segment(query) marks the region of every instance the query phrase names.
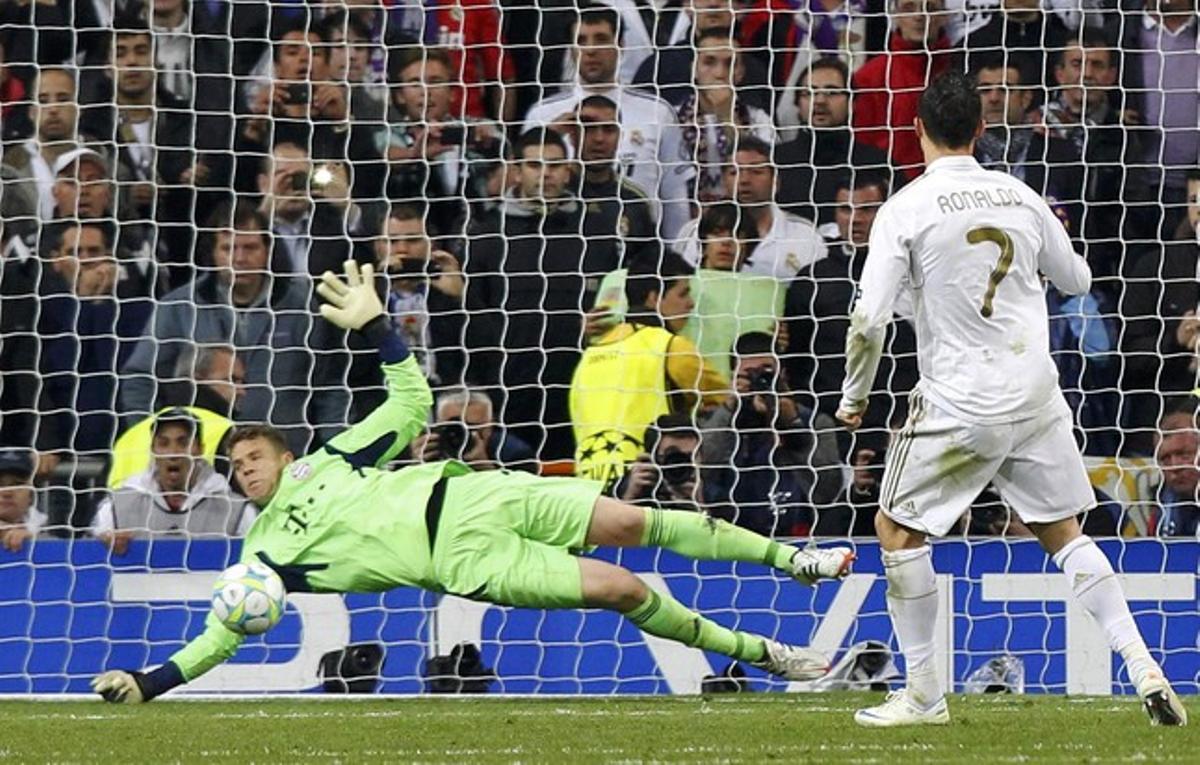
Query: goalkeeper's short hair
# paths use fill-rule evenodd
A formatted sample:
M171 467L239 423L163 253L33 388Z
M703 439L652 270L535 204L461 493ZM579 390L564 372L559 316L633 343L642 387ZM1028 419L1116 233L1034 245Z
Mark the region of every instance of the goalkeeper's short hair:
M280 430L272 426L264 424L249 424L235 428L228 437L225 444L227 453L231 453L235 445L242 442L257 439L264 439L281 453L291 451L283 434Z

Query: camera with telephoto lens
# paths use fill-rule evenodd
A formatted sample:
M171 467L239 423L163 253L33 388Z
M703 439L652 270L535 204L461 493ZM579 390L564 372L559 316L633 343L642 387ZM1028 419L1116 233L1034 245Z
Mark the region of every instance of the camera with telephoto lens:
M776 392L776 370L772 367L764 367L752 373L749 377L749 391L756 393Z
M467 425L461 421L451 421L435 424L431 430L432 434L437 436L439 454L445 459L461 459L470 435Z
M661 471L664 483L676 491L680 491L695 481L696 471L692 454L676 449L669 449L659 455L656 461Z

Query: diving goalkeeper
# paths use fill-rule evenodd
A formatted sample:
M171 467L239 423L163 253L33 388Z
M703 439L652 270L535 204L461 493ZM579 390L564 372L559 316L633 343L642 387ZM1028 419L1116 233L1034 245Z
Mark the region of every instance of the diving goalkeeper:
M798 549L697 513L640 508L601 496L601 484L572 478L540 478L522 473L474 472L457 460L421 464L395 471L382 470L424 426L433 397L420 369L386 318L374 288L372 268L347 261L345 283L327 271L318 286L322 316L339 327L359 331L378 345L389 394L380 408L312 454L296 461L275 429L259 426L240 428L230 439L230 458L240 487L263 510L243 541L242 561L260 561L276 571L290 592L377 592L407 585L507 606L544 609L594 607L617 611L647 633L738 659L789 680L813 680L828 671L828 659L815 651L728 629L691 611L668 594L654 591L623 567L571 553L593 545L624 547L660 546L695 559L762 562L806 584L847 575L853 556L849 548ZM203 632L158 668L145 672L109 671L94 679L91 686L110 702L144 702L196 678L234 655L244 637L226 628L210 612Z

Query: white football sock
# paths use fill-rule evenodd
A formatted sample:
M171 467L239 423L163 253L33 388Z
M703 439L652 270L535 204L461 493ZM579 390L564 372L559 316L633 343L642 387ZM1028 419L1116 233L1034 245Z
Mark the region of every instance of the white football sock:
M887 597L888 609L906 662L907 686L911 698L926 709L943 697L934 662L934 630L938 607L935 576L931 560L931 548L925 544L921 548L882 552L882 559L888 583Z
M1102 628L1113 650L1122 655L1131 679L1135 684L1146 671L1158 668L1139 633L1111 564L1089 536L1084 535L1072 540L1053 556L1054 562L1067 576L1076 599Z

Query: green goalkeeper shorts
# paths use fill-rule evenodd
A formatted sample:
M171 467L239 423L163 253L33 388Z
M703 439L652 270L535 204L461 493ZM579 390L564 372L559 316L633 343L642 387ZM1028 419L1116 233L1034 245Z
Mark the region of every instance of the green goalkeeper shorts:
M573 478L544 478L520 472L486 471L454 477L448 480L432 558L434 575L444 592L508 606L536 608L576 608L583 605L581 577L578 562L571 550L583 549L595 505L602 492L601 483Z

